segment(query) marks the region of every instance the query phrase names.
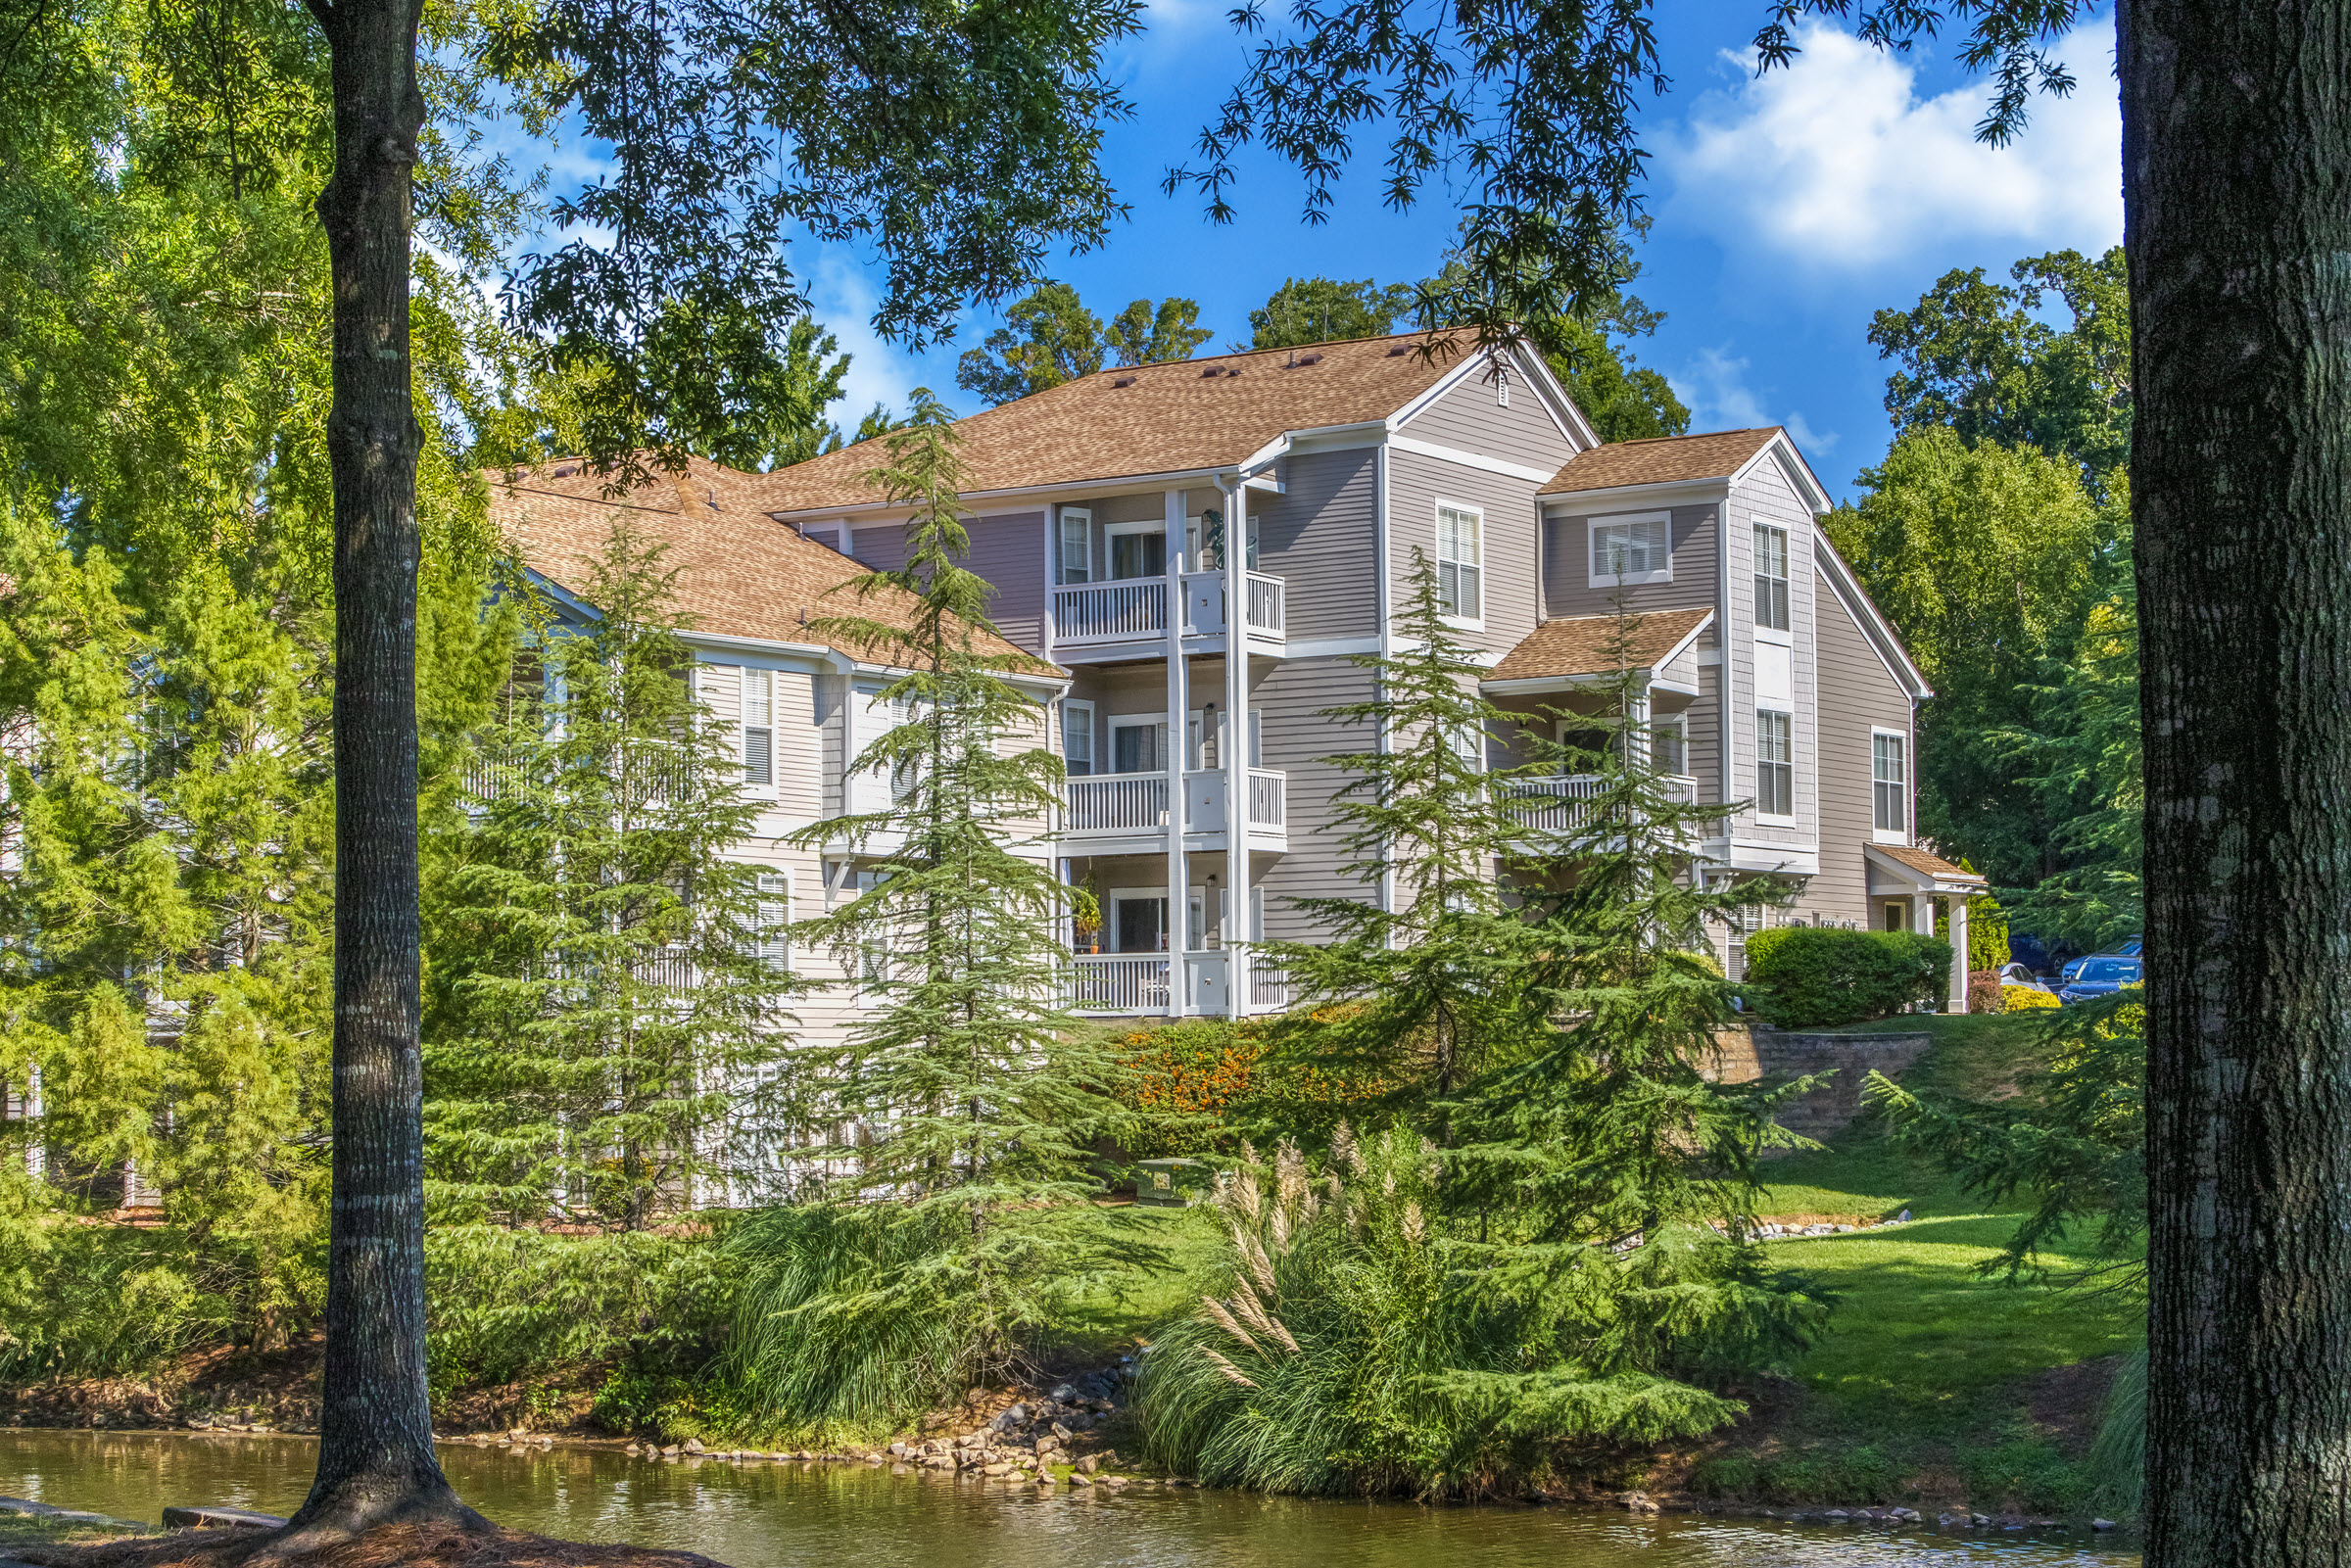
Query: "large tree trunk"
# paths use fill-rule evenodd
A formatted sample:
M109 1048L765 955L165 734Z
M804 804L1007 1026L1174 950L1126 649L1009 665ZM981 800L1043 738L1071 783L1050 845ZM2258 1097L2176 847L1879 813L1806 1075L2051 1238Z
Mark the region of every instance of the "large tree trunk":
M2272 1568L2351 1562L2351 11L2338 0L2128 0L2120 12L2127 241L2135 325L2134 498L2144 648L2151 1212L2148 1562L2158 1568Z
M336 847L331 1221L319 1459L312 1491L275 1549L281 1553L393 1521L435 1518L481 1523L455 1498L433 1452L425 1367L414 642L418 545L414 474L421 436L411 404L408 311L411 171L425 110L414 73L417 0L312 0L332 51L336 163L317 207L330 242L333 294L333 404L328 425L334 501Z

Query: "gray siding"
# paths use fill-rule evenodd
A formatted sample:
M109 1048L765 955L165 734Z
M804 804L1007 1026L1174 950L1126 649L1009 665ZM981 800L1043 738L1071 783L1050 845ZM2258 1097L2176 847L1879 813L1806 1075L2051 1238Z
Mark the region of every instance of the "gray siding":
M1365 636L1377 632L1377 606L1370 567L1376 556L1377 463L1375 450L1367 448L1292 455L1278 465L1286 493L1250 492L1246 503L1258 531L1260 571L1284 578L1286 637L1298 640Z
M905 560L904 522L890 521L852 528L848 553L861 563L876 570L897 570L903 567Z
M1701 664L1697 671L1700 693L1685 710L1690 771L1696 780L1698 800L1716 803L1723 801L1721 664ZM1729 798L1740 798L1746 791L1734 790Z
M1264 766L1287 771L1288 852L1257 875L1257 882L1266 888L1266 934L1271 940L1317 940L1326 933L1290 900L1301 897L1377 898L1376 886L1347 875L1346 857L1333 827L1332 796L1347 781L1343 771L1317 760L1336 753L1373 749L1375 738L1367 726L1344 726L1319 716L1321 709L1367 699L1372 691L1371 672L1341 659L1296 659L1274 665L1253 690L1252 703L1263 709Z
M1873 726L1912 734L1912 706L1905 692L1840 599L1816 575L1818 617L1820 789L1820 869L1797 906L1808 916L1869 924L1864 846L1872 841L1874 829L1871 736ZM1915 777L1915 756L1908 771Z
M1472 507L1481 512L1482 629L1466 632L1463 641L1498 655L1507 652L1535 629L1541 620L1540 588L1535 566L1539 541L1538 482L1521 480L1399 450L1389 454L1390 495L1388 509L1391 616L1396 614L1408 595L1415 547L1434 559L1437 505L1442 502ZM1363 584L1355 594L1368 598Z
M1497 386L1480 370L1472 370L1465 379L1400 428L1399 433L1420 441L1459 449L1554 474L1572 457L1578 448L1554 420L1544 402L1520 372L1511 372L1509 407L1499 405Z
M1543 527L1543 571L1544 614L1556 619L1611 613L1620 591L1626 606L1637 613L1716 605L1719 565L1716 505L1706 503L1669 508L1672 581L1618 588L1590 585L1590 516L1549 516ZM1625 504L1606 515L1653 511L1658 508Z
M1034 653L1042 649L1047 569L1043 515L1041 511L972 519L969 525L972 548L965 565L989 581L995 591L988 607L989 617L1008 641Z
M1734 799L1754 794L1755 732L1753 575L1753 526L1759 521L1784 528L1788 532L1793 667L1794 827L1758 825L1751 811L1740 816L1734 834L1760 843L1805 845L1816 841L1819 803L1818 788L1819 750L1816 718L1814 518L1775 459L1764 461L1748 475L1725 501L1729 624L1723 643L1730 678L1728 713L1734 761L1731 790Z

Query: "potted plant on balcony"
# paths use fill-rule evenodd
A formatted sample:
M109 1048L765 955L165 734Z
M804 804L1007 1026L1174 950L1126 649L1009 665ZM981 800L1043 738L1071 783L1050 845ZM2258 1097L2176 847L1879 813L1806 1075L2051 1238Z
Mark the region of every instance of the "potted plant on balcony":
M1079 953L1090 954L1098 951L1101 923L1100 902L1089 885L1078 885L1070 888L1073 927L1073 949Z

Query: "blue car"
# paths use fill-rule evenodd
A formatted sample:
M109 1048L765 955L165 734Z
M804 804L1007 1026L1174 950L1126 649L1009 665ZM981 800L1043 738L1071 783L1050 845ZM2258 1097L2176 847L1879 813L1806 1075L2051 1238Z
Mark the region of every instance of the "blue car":
M2135 956L2114 955L2095 955L2078 962L2069 972L2056 993L2060 1002L2069 1003L2108 996L2119 990L2142 984L2142 960Z

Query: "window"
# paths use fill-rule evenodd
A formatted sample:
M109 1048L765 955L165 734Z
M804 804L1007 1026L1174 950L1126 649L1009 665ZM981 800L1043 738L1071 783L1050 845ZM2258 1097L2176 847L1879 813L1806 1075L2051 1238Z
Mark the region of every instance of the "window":
M787 874L762 873L757 876L759 945L759 956L772 971L785 972L791 968L789 933L791 907L790 879Z
M1670 521L1666 512L1643 515L1593 519L1590 525L1592 554L1590 572L1591 587L1605 587L1670 581Z
M1460 760L1465 769L1474 773L1483 773L1486 764L1485 745L1486 736L1482 726L1475 723L1465 723L1451 730L1446 736L1449 747Z
M1091 540L1091 519L1089 511L1064 507L1060 515L1061 584L1084 584L1092 581Z
M1903 931L1909 928L1909 904L1905 901L1888 901L1883 906L1883 929L1890 931Z
M1467 620L1482 617L1481 555L1481 515L1473 510L1439 504L1437 511L1437 570L1440 606L1448 614Z
M1754 527L1753 584L1755 624L1758 629L1788 631L1790 623L1787 530L1759 524Z
M1757 742L1756 810L1759 816L1793 817L1793 768L1792 716L1787 713L1759 709L1756 716Z
M1095 710L1092 702L1066 698L1062 704L1062 740L1066 772L1072 776L1084 776L1094 773L1095 746L1094 741Z
M1686 721L1682 715L1654 719L1651 730L1651 757L1654 770L1662 775L1683 776L1689 774Z
M1248 767L1261 769L1264 765L1263 754L1263 724L1264 710L1252 706L1248 711Z
M745 784L757 789L765 789L773 786L772 673L766 670L744 669L742 676L742 753Z
M1882 833L1906 834L1907 821L1906 736L1892 734L1872 733L1872 767L1875 830Z
M1168 569L1168 537L1164 522L1109 525L1104 532L1110 561L1107 580L1122 581L1163 576Z
M1111 773L1124 774L1163 772L1167 768L1168 727L1165 720L1155 716L1130 718L1113 716L1110 720Z

